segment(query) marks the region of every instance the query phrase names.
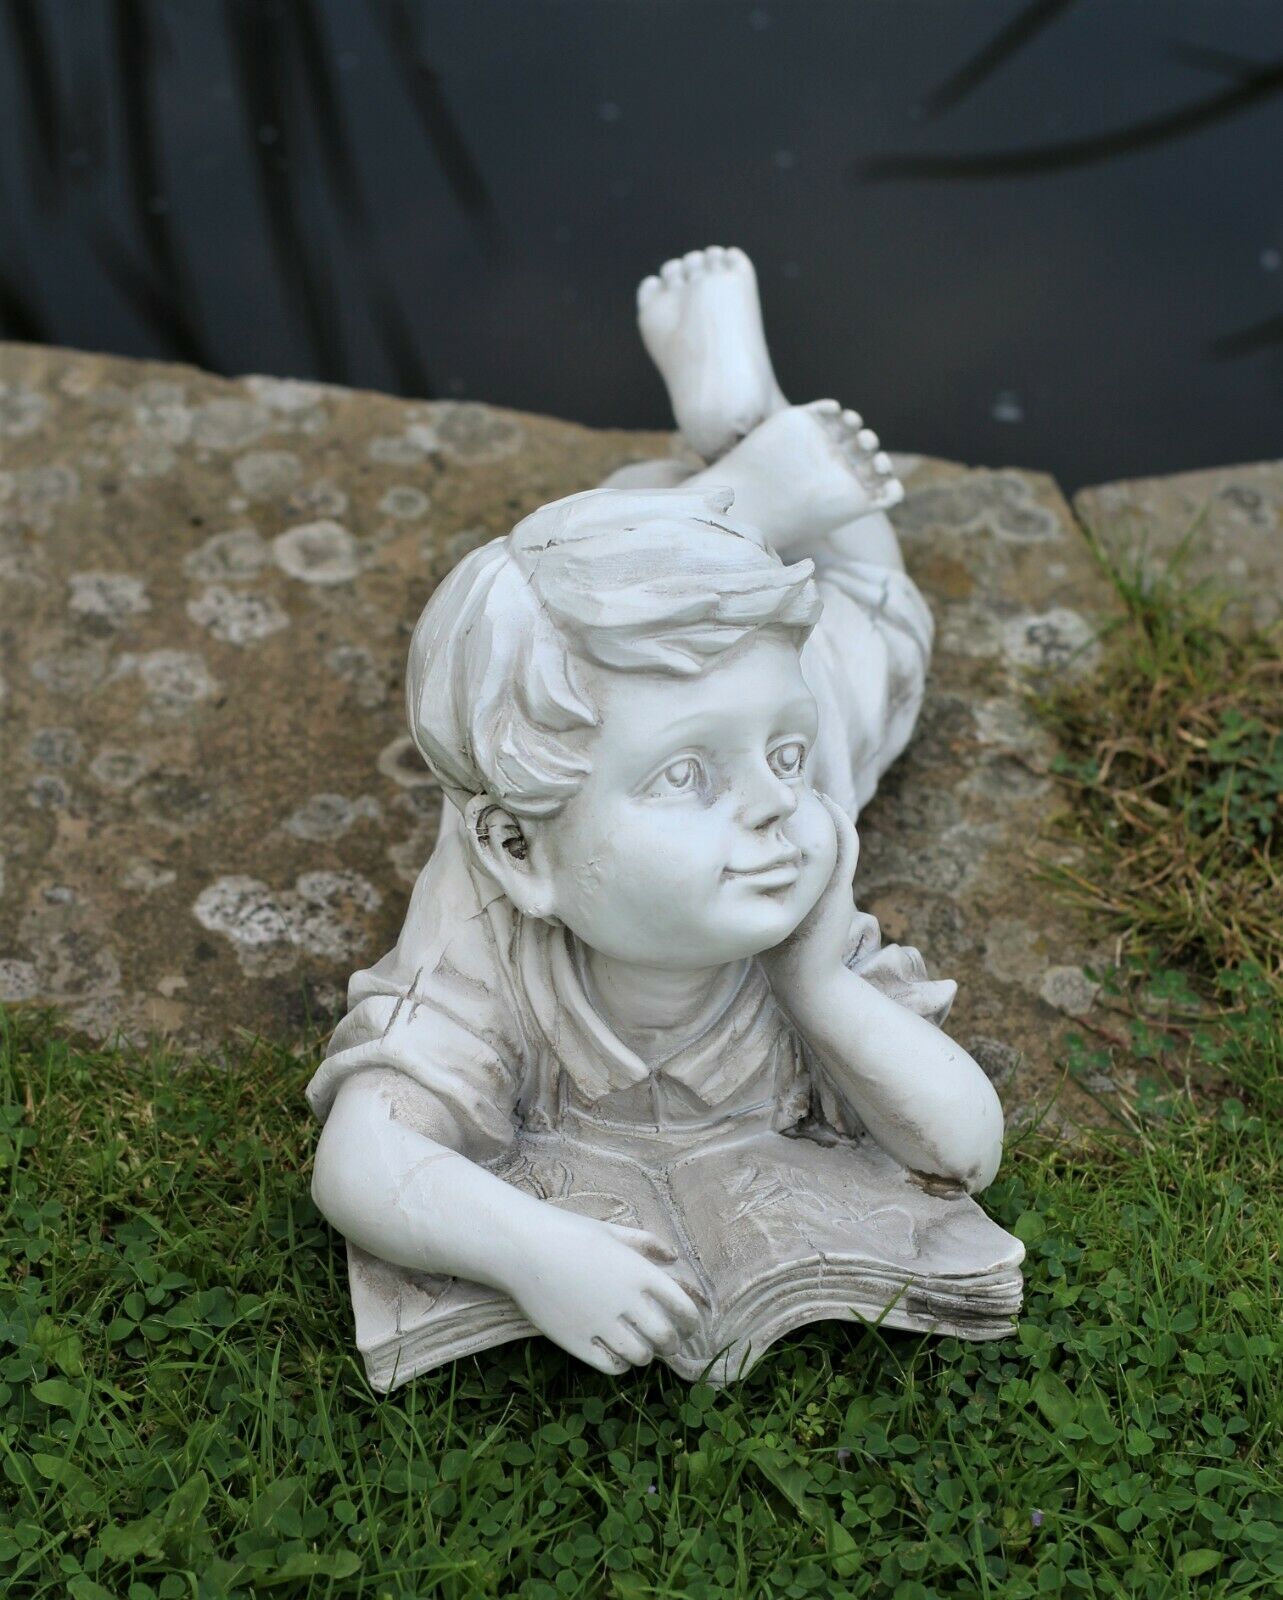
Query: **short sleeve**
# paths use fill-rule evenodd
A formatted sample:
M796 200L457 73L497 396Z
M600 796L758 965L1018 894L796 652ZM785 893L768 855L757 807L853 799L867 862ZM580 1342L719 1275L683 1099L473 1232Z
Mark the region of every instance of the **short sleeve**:
M420 875L397 947L372 967L354 974L348 986L349 1011L332 1034L327 1053L307 1087L307 1099L316 1116L324 1121L343 1082L370 1067L401 1072L435 1096L460 1131L462 1152L480 1160L502 1152L513 1140L515 1107L524 1077L526 1049L505 967L503 907L487 908L471 875L457 830L446 834Z
M810 764L813 781L853 816L868 802L882 774L908 743L922 702L933 637L932 617L919 591L906 573L847 558L817 558L816 580L823 602L822 616L803 648L802 669L818 703L819 734Z

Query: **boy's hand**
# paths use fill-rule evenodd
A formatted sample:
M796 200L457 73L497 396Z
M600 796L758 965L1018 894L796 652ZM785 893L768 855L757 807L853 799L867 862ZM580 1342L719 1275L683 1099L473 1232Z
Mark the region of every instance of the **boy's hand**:
M547 1215L509 1292L530 1321L567 1351L601 1371L615 1375L673 1350L699 1323L700 1311L690 1293L669 1270L679 1259L671 1249L650 1232L598 1221L547 1205Z
M848 814L825 794L818 795L833 821L837 838L837 856L830 878L814 907L785 941L758 957L779 1002L791 1011L822 990L844 965L854 912L853 881L859 850L857 832Z

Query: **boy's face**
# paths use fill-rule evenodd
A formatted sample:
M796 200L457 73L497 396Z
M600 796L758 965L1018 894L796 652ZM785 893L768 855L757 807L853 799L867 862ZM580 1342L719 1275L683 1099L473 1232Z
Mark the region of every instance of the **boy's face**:
M532 825L531 861L552 885L555 913L587 946L616 959L670 969L727 963L774 947L791 933L818 899L835 866L834 826L807 778L806 763L816 735L817 705L802 675L797 644L783 629L757 632L699 676L690 678L586 669L602 721L585 739L592 772L558 816Z

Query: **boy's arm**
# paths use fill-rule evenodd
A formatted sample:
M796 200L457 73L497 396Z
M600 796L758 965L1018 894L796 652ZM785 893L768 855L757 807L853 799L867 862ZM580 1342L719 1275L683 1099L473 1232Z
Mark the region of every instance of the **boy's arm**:
M343 1081L326 1120L315 1157L312 1194L323 1215L350 1241L382 1259L419 1271L462 1277L508 1293L534 1325L573 1354L604 1371L615 1373L673 1348L698 1321L699 1312L686 1291L663 1265L676 1259L666 1245L649 1233L600 1222L549 1205L504 1182L449 1146L459 1133L447 1107L398 1071L369 1068Z
M882 993L857 974L842 967L826 981L798 989L785 1005L793 1022L878 1145L918 1174L945 1179L972 1193L987 1187L997 1172L1002 1148L1003 1121L1000 1103L990 1082L968 1053L935 1026Z
M798 1030L877 1143L912 1171L958 1184L971 1193L984 1188L994 1177L1001 1157L1003 1126L1001 1105L989 1079L964 1049L931 1023L884 994L843 964L842 954L852 912L851 887L857 848L854 828L845 813L826 800L838 831L839 849L833 876L818 904L787 942L761 959L777 997Z
M461 1277L505 1290L534 1218L534 1199L495 1177L461 1153L458 1123L443 1103L393 1069L370 1068L343 1081L322 1130L314 1162L312 1193L319 1209L345 1238L384 1260L419 1271Z

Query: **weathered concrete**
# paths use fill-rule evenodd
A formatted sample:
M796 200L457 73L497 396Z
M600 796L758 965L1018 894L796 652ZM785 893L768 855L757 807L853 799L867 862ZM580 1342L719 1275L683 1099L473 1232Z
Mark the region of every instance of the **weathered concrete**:
M433 837L438 797L406 735L400 687L409 632L433 583L461 554L543 501L591 485L620 464L668 449L665 437L591 430L471 404L428 404L274 379L222 380L185 368L19 346L0 346L0 633L5 759L0 769L0 999L50 1001L90 1034L162 1032L209 1047L244 1029L294 1038L307 1013L328 1017L349 973L395 940L410 885ZM1059 802L1045 771L1052 747L1026 706L1026 685L1092 663L1092 618L1109 599L1056 487L1041 476L900 458L910 495L896 514L910 565L933 605L940 630L927 705L913 747L862 820L861 897L893 938L909 938L961 986L952 1030L988 1065L1012 1103L1031 1104L1051 1091L1067 1018L1091 1001L1082 963L1100 956L1038 876L1039 834Z

